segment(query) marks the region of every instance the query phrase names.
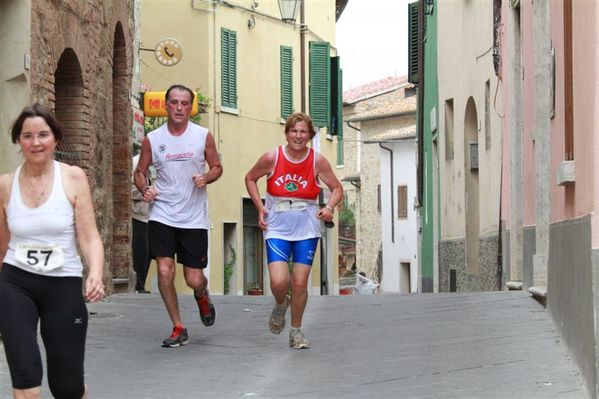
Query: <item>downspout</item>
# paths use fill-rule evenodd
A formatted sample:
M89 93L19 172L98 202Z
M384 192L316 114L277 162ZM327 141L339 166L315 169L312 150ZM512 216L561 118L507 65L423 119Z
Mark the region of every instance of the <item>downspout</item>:
M301 69L300 69L301 91L300 89L301 97L301 112L305 113L306 108L305 101L306 103L305 82L305 68L305 33L307 28L305 25L305 16L304 1L302 0L300 7L300 63Z
M379 143L380 148L384 149L389 151L390 159L390 187L391 209L391 240L394 244L394 214L393 210L394 206L394 189L393 184L394 180L393 167L393 152L390 148L386 147L380 142Z
M423 206L424 184L423 178L424 162L424 94L425 81L424 74L425 70L424 65L425 59L424 52L425 48L424 44L426 39L424 28L425 17L424 12L424 0L419 0L418 9L418 58L417 62L418 66L418 74L417 91L418 89L417 108L418 112L417 119L417 154L418 158L417 179L417 190L418 206ZM422 212L426 212L425 208Z

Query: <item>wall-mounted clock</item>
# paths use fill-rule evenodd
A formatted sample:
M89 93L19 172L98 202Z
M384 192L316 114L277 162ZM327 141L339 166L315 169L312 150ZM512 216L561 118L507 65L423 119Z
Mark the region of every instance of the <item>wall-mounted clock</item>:
M166 66L172 66L177 64L181 60L182 56L182 48L180 44L177 40L171 38L167 38L159 41L155 48L155 56L158 62Z

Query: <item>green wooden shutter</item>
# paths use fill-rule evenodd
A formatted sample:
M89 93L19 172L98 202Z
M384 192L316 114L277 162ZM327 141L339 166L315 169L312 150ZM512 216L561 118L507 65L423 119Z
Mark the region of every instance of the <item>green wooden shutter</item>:
M337 117L338 115L337 138L337 166L343 166L344 164L343 129L344 125L343 116L343 87L342 80L343 73L342 69L339 69L338 76L338 97L337 106L338 110Z
M236 68L236 32L221 27L221 105L226 107L237 108Z
M418 2L408 3L408 80L410 83L417 84L419 79L418 74Z
M343 93L342 84L342 78L340 66L340 56L331 57L331 109L330 135L342 135L343 124L342 115L342 97Z
M292 67L293 65L292 48L287 46L280 46L280 65L281 81L280 85L281 97L281 118L285 119L293 113L293 82Z
M329 58L330 50L330 46L328 42L320 42L310 41L309 50L310 48L310 69L309 92L309 101L310 115L316 127L325 127L329 125L330 115L330 62Z

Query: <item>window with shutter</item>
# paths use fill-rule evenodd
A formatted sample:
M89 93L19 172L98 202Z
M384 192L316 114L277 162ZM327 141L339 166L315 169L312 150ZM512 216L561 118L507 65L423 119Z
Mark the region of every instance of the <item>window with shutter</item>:
M407 218L408 216L408 199L407 197L408 193L407 186L405 185L401 185L397 187L398 199L398 218L403 219Z
M408 4L408 80L410 83L417 84L419 80L418 73L418 1L413 3Z
M237 108L236 66L236 32L225 28L221 28L221 106L232 108Z
M280 46L280 75L281 83L280 81L281 103L281 118L285 119L293 113L293 77L292 73L293 67L293 63L292 48L287 46Z
M330 46L328 42L319 42L311 41L309 46L310 54L309 102L310 115L316 127L325 127L329 125L330 121L330 102L331 98L330 93L331 82L330 63Z

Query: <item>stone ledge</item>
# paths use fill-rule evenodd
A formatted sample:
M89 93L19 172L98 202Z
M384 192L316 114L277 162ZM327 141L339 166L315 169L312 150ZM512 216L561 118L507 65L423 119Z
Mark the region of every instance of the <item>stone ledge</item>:
M506 284L507 289L510 290L522 290L523 283L521 282L523 281L508 281Z
M546 287L542 286L538 286L534 287L529 287L528 291L531 295L531 296L545 307L546 307L547 291Z
M558 166L557 175L557 185L562 186L576 182L575 181L575 161L564 161Z

